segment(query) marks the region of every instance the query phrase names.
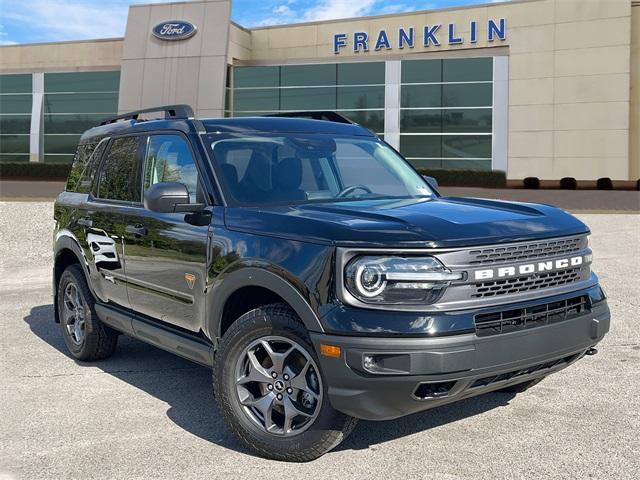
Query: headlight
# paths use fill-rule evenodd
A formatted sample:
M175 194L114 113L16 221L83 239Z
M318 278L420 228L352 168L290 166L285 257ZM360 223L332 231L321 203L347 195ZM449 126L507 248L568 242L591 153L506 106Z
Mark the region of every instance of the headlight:
M360 256L350 261L345 268L345 281L348 291L355 297L364 303L387 304L431 304L438 299L443 290L452 280L460 280L464 277L462 273L453 273L447 269L436 259L432 257L388 257Z

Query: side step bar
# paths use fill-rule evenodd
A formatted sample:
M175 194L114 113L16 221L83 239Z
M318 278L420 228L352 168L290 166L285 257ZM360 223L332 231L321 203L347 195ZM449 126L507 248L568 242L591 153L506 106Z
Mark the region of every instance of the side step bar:
M207 367L213 367L213 347L202 339L168 327L144 320L136 316L131 315L102 304L96 304L95 309L101 321L114 329L162 349Z

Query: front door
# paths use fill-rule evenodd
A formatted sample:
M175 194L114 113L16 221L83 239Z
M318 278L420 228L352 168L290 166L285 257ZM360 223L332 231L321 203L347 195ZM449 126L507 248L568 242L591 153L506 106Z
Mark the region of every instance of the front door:
M162 321L193 331L200 330L204 318L204 293L206 278L207 246L210 218L209 210L199 213L156 213L141 207L129 211L125 218L124 246L128 291L132 307L135 311ZM191 203L205 203L194 155L186 138L178 133L150 135L148 139L144 165L143 190L159 182L178 182L186 185L191 197Z

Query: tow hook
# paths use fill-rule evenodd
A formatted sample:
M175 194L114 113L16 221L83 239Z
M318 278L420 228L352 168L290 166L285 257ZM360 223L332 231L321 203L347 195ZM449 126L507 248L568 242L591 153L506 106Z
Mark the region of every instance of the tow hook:
M591 347L586 351L586 355L591 356L596 355L598 352L597 348Z

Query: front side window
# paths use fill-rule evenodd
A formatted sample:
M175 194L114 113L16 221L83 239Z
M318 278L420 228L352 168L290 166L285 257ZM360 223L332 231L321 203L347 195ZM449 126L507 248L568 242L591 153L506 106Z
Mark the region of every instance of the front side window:
M275 135L253 136L231 136L209 135L206 139L225 192L231 204L246 205L286 204L312 202L332 202L360 199L407 198L432 196L433 192L422 178L392 149L378 139L366 137L341 137L313 134L293 134L284 136Z
M131 202L141 202L140 175L142 160L142 153L144 145L142 137L134 136L127 136L113 139L103 160L99 176L98 193L98 198Z
M178 135L173 134L169 135L153 135L149 139L145 162L144 185L145 190L156 183L167 182L175 182L184 184L188 189L191 203L196 203L198 194L198 172L189 146L184 138Z

